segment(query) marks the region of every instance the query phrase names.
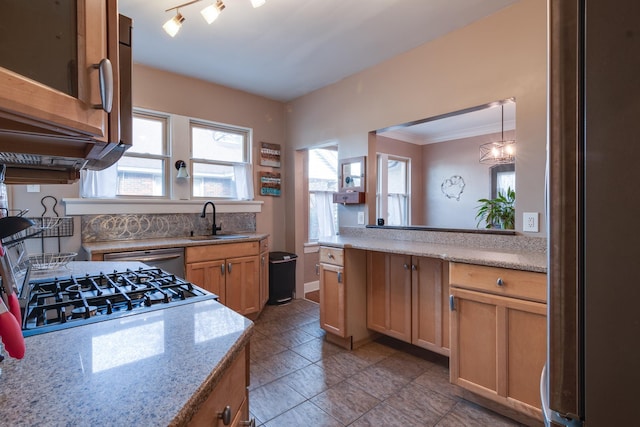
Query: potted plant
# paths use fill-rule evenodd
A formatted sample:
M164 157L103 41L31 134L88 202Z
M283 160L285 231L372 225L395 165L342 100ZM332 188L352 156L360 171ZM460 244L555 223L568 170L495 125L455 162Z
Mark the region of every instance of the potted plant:
M479 227L481 222L485 220L486 228L490 228L515 229L515 191L508 187L505 194L499 191L497 197L493 199L480 199L477 201L481 204L477 207L476 219L478 220L477 226Z

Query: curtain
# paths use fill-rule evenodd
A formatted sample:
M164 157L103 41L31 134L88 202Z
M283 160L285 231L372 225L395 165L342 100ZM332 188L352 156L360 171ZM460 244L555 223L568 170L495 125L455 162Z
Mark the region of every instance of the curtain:
M334 223L333 212L333 192L321 191L315 191L316 207L316 211L318 226L318 237L333 236L336 232Z
M254 200L254 191L252 175L252 166L249 164L235 164L234 167L234 171L236 187L236 195L237 199L242 200Z
M388 194L388 210L387 225L402 226L407 225L406 222L407 217L406 212L406 200L407 196L403 194Z
M101 171L94 170L81 170L80 185L80 196L83 198L111 198L116 196L117 188L117 163Z

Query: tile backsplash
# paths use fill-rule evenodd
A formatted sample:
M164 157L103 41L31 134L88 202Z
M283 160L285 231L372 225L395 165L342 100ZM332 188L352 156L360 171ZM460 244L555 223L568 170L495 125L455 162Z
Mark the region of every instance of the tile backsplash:
M207 214L206 218L202 218L196 212L186 214L121 214L87 215L81 217L81 230L82 242L93 242L117 240L186 237L192 234L201 235L210 234L212 229L212 214ZM217 213L215 222L223 229L218 233L256 232L256 213Z

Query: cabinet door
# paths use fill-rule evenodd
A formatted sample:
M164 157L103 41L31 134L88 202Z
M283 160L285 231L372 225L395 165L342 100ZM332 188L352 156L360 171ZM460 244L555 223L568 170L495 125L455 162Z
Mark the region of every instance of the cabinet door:
M413 257L411 266L412 270L412 343L423 348L449 356L449 337L448 276L445 262L438 259L422 257Z
M345 283L344 267L324 263L320 263L320 288L319 292L320 306L320 324L321 328L328 332L343 338L347 337L345 318L346 318Z
M407 342L411 342L411 256L369 251L367 257L367 327L374 330Z
M536 418L541 418L541 406L539 396L539 380L546 356L546 304L452 288L451 293L454 298L454 309L451 313L451 350L450 369L451 381L471 391Z
M256 313L260 311L260 289L259 284L260 262L260 256L252 256L228 259L226 261L226 300L225 305L238 313L245 315Z
M225 279L226 265L224 260L215 260L217 261L212 261L193 263L187 263L185 270L185 277L187 281L191 282L200 287L219 296L219 302L226 305Z
M93 106L101 103L99 76L99 70L92 66L107 58L107 11L106 0L62 0L54 2L38 2L37 6L27 2L16 2L13 8L7 7L3 16L3 26L8 33L3 38L3 45L7 47L0 58L0 108L9 118L26 124L45 127L56 132L62 132L71 135L88 135L106 142L108 131L108 113ZM113 68L114 86L117 87L117 68ZM111 20L117 20L117 11L113 10Z

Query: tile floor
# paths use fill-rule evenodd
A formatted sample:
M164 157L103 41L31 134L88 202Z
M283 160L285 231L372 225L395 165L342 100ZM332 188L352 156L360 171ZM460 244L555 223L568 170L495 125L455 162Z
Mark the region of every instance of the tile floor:
M250 345L251 355L250 411L258 426L279 427L404 426L520 426L516 422L461 399L459 388L448 381L447 358L386 338L368 344L354 351L347 351L323 340L325 332L319 328L319 305L308 300L298 299L287 305L267 306L256 322L254 335Z

